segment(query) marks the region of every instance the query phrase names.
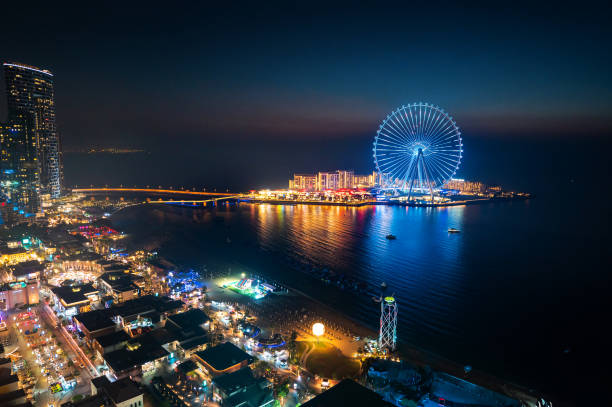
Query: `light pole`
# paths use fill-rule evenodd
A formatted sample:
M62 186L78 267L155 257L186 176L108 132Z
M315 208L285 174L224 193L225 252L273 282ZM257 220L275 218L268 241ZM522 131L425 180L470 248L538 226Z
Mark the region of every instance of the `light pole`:
M317 339L317 343L319 343L319 340L320 336L324 335L325 332L325 328L323 324L318 322L314 324L313 323L312 330L313 334Z

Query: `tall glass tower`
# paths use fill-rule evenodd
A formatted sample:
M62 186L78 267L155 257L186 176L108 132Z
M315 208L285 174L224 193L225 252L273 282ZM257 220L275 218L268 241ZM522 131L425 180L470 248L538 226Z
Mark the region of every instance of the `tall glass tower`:
M53 74L49 71L18 63L3 63L7 95L8 117L9 124L21 124L24 128L23 141L27 152L35 151L34 157L30 154L26 154L28 162L23 165L32 166L35 160L38 167L39 189L41 196L47 195L51 198L57 198L61 196L62 180L62 168L60 143L56 128Z
M34 214L40 210L40 185L39 168L36 145L27 139L28 132L23 121L0 124L0 187L4 196L8 201L11 210L18 211L22 214Z

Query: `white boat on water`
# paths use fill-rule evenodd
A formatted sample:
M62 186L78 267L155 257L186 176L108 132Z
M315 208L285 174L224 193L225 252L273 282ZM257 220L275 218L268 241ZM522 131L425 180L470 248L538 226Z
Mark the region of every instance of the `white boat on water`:
M459 233L462 232L458 229L452 228L448 228L448 233Z

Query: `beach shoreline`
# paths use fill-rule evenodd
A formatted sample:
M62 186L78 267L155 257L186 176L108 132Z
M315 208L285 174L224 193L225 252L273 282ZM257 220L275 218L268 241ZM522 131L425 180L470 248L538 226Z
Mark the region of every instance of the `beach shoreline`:
M226 301L231 298L257 315L259 320L269 307L264 306L262 310L257 310L258 306L274 298L285 297L298 308L307 309L312 314L319 314L319 318L311 318L311 320L321 320L328 323L332 320L334 325L346 328L343 332L348 338L338 338L339 342L331 341L334 346L340 344L354 336L358 336L362 338L377 338L378 333L355 320L345 313L329 306L296 288L283 284L289 291L289 294L270 294L262 299L256 300L229 290L220 288L223 281L237 280L241 277L232 275L226 277L222 277L204 280L205 285L214 289L207 291L210 300ZM403 341L398 344L398 348L395 354L412 365L420 367L428 367L436 371L446 373L458 378L530 404L535 406L540 395L521 385L499 378L481 370L475 369L466 374L464 370L465 366L427 350ZM262 334L276 333L290 334L291 329L285 331L282 326L287 326L284 321L277 316L264 318ZM341 345L337 347L348 356L352 356L351 352L355 350L357 346L347 348ZM283 311L291 314L292 310L284 307ZM220 296L221 290L230 296ZM300 335L309 334L301 329Z

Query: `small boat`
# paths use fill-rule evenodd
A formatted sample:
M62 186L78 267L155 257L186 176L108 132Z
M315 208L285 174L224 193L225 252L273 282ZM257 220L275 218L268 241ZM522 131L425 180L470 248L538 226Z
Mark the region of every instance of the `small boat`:
M387 236L386 234L386 239L391 240L395 240L396 238L396 236L392 234L388 234Z
M458 229L452 228L448 228L448 233L459 233L462 232Z
M386 287L387 289L387 284L384 282L381 283L381 288L385 289Z

